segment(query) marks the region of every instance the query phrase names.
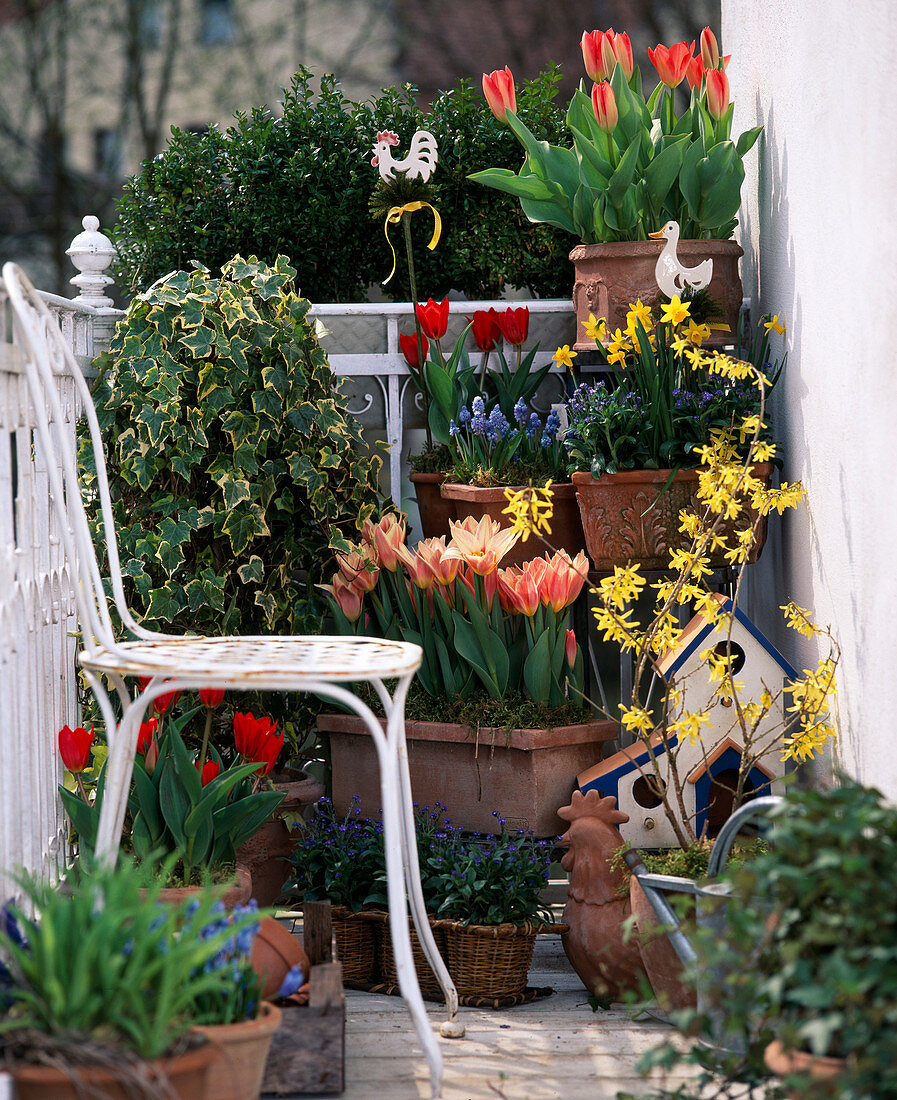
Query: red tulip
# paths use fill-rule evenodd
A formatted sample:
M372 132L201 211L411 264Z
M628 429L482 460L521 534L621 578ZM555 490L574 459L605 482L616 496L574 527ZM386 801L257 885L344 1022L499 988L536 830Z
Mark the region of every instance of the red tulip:
M58 747L63 764L68 771L76 774L81 772L87 767L90 757L90 750L94 740L94 727L92 726L89 732L83 727L79 726L73 729L66 725L58 733Z
M715 69L707 72L706 81L707 109L713 119L719 120L725 113L729 105L729 84L727 75L724 71Z
M421 358L418 353L418 343L416 334L407 335L399 333L400 350L411 368L417 371L421 369ZM421 344L422 357L425 362L429 349L429 343L425 335L421 333Z
M153 707L156 712L163 715L168 709L174 705L182 692L182 689L178 689L158 696L153 700Z
M675 88L681 83L685 75L687 66L693 55L694 42L689 46L684 42L679 42L668 48L660 44L653 50L648 50L650 60L657 71L661 81L670 88Z
M686 70L686 78L690 87L694 89L700 89L705 73L705 67L700 56L696 56L689 61Z
M141 723L138 733L137 746L136 750L138 754L145 754L156 734L158 729L158 718L152 717L148 721Z
M714 70L718 68L720 59L719 49L716 37L709 27L705 27L702 31L700 37L700 48L701 58L704 68L710 70Z
M223 701L225 694L225 689L210 688L198 689L199 698L203 705L211 709L218 707Z
M474 311L472 318L472 331L475 342L480 350L487 352L493 350L500 335L500 330L497 318L497 311L493 309Z
M204 787L219 775L221 768L219 761L207 760L203 765L201 769L201 786ZM199 771L199 761L194 764Z
M516 94L513 75L507 65L504 70L496 70L489 74L483 74L482 85L484 96L490 109L495 117L501 122L506 122L506 114L508 109L516 114Z
M146 752L144 759L144 766L148 775L152 776L159 757L159 748L158 741L153 738Z
M587 76L594 81L599 81L607 79L612 75L613 61L608 69L605 62L605 55L602 47L607 36L613 36L612 28L607 32L596 30L583 33L580 44L582 53L584 66ZM613 55L613 46L611 37L611 55Z
M609 82L605 81L593 85L591 96L593 108L599 127L608 134L612 133L618 123L618 111L613 90Z
M237 712L234 716L234 729L235 745L238 753L249 761L260 759L257 755L259 747L267 738L275 733L277 722L272 723L270 717L262 717L256 718L251 712L244 714Z
M423 333L431 339L438 340L444 337L447 327L449 312L449 302L447 298L440 302L435 302L431 297L426 304L417 303L415 309Z
M496 319L500 330L505 339L512 345L522 345L528 337L529 311L526 306L517 308L510 308L498 313Z

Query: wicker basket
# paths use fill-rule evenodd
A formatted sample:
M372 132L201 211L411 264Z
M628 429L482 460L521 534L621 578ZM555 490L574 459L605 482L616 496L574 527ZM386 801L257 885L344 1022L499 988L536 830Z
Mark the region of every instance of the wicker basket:
M410 936L414 965L422 995L442 998L442 991L424 953L412 921L409 917ZM378 927L380 976L382 981L390 985L398 985L398 978L390 931L388 913L382 913L382 922ZM445 936L442 926L443 922L430 918L430 923L437 946L442 957L446 958Z
M537 933L551 927L530 921L521 926L511 924L489 925L465 925L456 921L443 921L449 972L461 997L501 997L518 995L525 990Z
M341 963L344 982L370 982L377 978L378 958L377 930L380 914L372 911L355 912L343 906L331 906L332 929L336 940L338 958Z

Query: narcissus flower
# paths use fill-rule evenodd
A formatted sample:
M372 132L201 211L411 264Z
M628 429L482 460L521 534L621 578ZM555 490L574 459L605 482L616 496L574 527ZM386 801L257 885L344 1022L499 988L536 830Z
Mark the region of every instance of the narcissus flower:
M438 303L431 298L425 303L417 303L415 307L417 317L424 335L431 339L438 340L444 336L447 328L449 313L449 302L448 298Z
M690 308L687 302L682 302L677 294L669 302L661 305L661 322L671 324L675 326L679 325L689 317Z
M85 727L78 726L73 729L66 725L58 732L58 747L63 764L68 771L77 774L83 771L88 765L90 758L90 750L94 740L94 726L88 731Z
M507 66L502 70L496 70L488 74L483 74L482 82L483 94L490 109L497 120L503 123L507 121L507 109L516 113L516 93L513 75Z

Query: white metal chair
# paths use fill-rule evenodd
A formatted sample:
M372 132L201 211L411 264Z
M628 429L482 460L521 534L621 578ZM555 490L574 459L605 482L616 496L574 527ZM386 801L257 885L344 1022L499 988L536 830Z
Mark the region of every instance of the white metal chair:
M136 622L126 605L99 424L87 384L52 315L23 272L14 263L6 263L2 273L21 341L36 430L35 444L46 456L52 494L74 583L83 647L77 658L104 714L108 744L106 785L97 843L98 855L115 858L124 821L140 723L149 704L159 695L175 689L222 687L230 689L315 692L349 707L365 721L376 746L380 770L391 933L400 988L429 1064L433 1097L441 1091L442 1054L428 1021L413 964L408 923L406 893L421 944L445 995L448 1013L441 1034L457 1038L464 1031L456 1021L457 993L436 947L426 915L420 882L404 724L404 699L422 656L418 645L370 638L318 636L220 637L172 636L149 632ZM116 638L87 519L73 442L63 425L62 403L85 415L95 456L97 480L115 608L134 641L120 641ZM358 682L372 684L388 715L385 733L369 708L344 685ZM146 690L129 693L126 678L152 676ZM124 711L118 721L102 678L111 683ZM391 698L383 682L389 677L399 681Z

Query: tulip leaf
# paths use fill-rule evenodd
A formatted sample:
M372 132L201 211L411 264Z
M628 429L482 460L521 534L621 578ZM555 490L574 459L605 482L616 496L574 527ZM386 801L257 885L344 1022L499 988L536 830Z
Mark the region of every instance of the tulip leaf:
M161 811L166 824L181 852L186 848L187 839L184 829L184 822L191 808L191 802L172 768L166 768L163 773L159 790Z
M492 698L501 699L507 689L509 669L508 655L501 638L488 626L483 629L485 646L481 645L479 632L475 631L473 626L459 614L454 614L454 640L455 651L474 669Z
M648 200L655 209L662 205L680 172L684 155L689 144L689 139L684 137L666 146L666 147L656 154L645 170L644 176Z
M613 173L608 183L607 194L609 203L616 208L620 207L624 200L627 191L632 185L639 152L639 143L636 139L627 149Z
M763 129L762 126L749 129L740 135L736 143L736 148L739 156L743 157L754 145Z
M526 688L532 699L537 702L548 702L552 680L552 655L550 645L550 632L547 628L541 634L531 649L524 662L523 675Z
M556 191L545 180L534 174L516 173L507 169L487 169L469 175L468 179L480 183L516 197L539 201L552 202L556 197Z

